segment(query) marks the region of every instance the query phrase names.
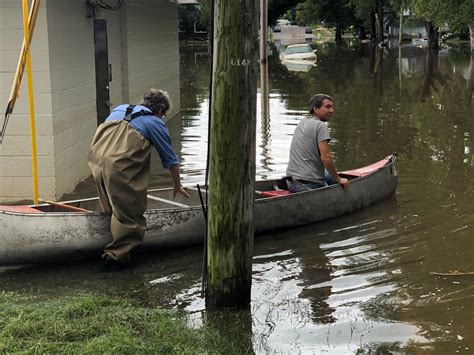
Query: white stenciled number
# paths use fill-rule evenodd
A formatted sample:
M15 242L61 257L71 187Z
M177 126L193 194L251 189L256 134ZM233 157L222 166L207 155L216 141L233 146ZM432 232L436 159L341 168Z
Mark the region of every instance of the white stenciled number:
M251 61L250 59L231 59L231 65L236 66L246 66L250 65Z

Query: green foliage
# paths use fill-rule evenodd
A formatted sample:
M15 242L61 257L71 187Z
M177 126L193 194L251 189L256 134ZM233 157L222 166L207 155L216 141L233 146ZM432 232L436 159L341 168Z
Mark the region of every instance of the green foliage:
M468 27L469 23L474 21L474 2L471 0L453 0L449 1L441 0L414 0L409 3L411 3L410 7L413 11L414 15L418 18L426 21L433 22L436 26L441 27L448 25L453 30L459 30L463 28Z
M239 348L236 343L222 337L213 328L191 329L186 325L186 320L174 314L157 309L151 309L132 305L128 300L87 295L40 302L33 302L25 297L10 293L0 293L0 353L66 353L70 354L97 353L131 354L142 353L154 354L159 353L167 354L186 353L233 353Z
M344 29L350 26L359 23L355 16L355 9L349 0L307 0L300 3L296 8L296 18L299 25L308 25L319 22L323 23L328 27L337 27Z
M269 0L268 19L269 25L275 25L277 19L283 16L295 21L302 26L307 26L319 22L323 22L328 26L339 26L346 28L352 25L357 26L361 24L368 28L370 24L370 13L376 9L376 0ZM452 31L460 31L469 27L469 22L474 23L474 0L454 0L450 1L440 0L384 0L384 11L389 19L394 20L398 17L400 8L411 10L416 19L433 23L439 27L449 26ZM211 5L210 0L200 0L200 6L187 5L178 7L180 31L189 33L194 31L194 23L201 30L209 31L211 24Z
M211 0L200 0L200 4L198 6L194 5L186 5L178 6L179 31L187 33L193 33L195 26L200 31L209 31L211 24Z
M194 33L194 23L198 20L200 11L199 8L193 5L188 5L184 6L178 6L178 10L179 28L180 32L190 33Z
M312 24L317 22L316 16L318 9L316 5L313 1L307 0L302 2L296 6L295 11L295 19L298 25L303 26L308 26Z
M301 0L269 0L268 5L268 24L272 26L276 24L276 20L284 15L288 11L294 8L297 4L301 2Z
M200 30L204 30L209 31L211 30L211 0L200 0L201 5L200 8L200 12L197 21L197 25Z
M309 0L315 5L319 20L324 22L328 26L339 26L345 28L355 23L356 19L354 14L354 10L349 0Z
M439 25L441 19L447 19L447 12L450 7L445 0L414 0L411 5L411 9L412 9L415 16L426 21L435 23Z

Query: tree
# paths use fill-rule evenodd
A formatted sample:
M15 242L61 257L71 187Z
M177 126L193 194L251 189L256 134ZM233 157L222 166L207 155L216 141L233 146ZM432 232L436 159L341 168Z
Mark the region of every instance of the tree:
M342 39L342 32L349 26L357 22L357 20L354 14L354 9L349 0L308 0L314 5L318 19L324 22L327 26L336 28L336 42L340 42Z
M467 25L468 28L469 26L470 33L470 37L471 51L473 51L474 53L474 2L471 0L463 0L465 1L461 1L459 14L460 16L458 17L459 23L463 26Z
M425 21L425 25L427 33L428 41L428 49L436 51L439 49L439 23L442 23L441 19L443 16L446 20L446 10L450 7L445 3L448 3L444 0L413 0L411 5L414 15L418 18Z
M179 29L180 31L188 34L194 32L194 23L198 20L200 11L198 7L193 5L184 5L182 6L178 6Z
M315 22L316 22L315 14L316 14L318 10L316 5L314 2L310 1L307 0L298 4L295 8L296 16L296 21L298 25L303 26L308 26Z
M302 1L300 0L269 0L268 7L268 24L270 25L274 25L276 24L276 20L286 13L289 10L293 8Z
M470 31L471 45L471 51L474 47L474 2L471 0L453 0L449 1L441 0L413 0L411 3L411 8L414 12L415 16L426 21L427 27L429 46L432 49L436 49L438 45L439 28L447 25L453 30L459 30L464 27L469 27Z
M358 20L363 22L359 22L359 26L364 26L364 24L370 24L371 34L372 40L378 43L383 41L384 37L383 29L384 15L384 11L388 4L385 4L383 0L349 0L350 4L355 10L355 15ZM364 30L360 28L360 34L361 40L364 35Z
M184 5L178 6L179 30L188 34L193 33L196 28L202 31L210 32L211 24L211 0L199 0L199 5Z
M197 21L199 28L204 29L208 32L210 31L211 25L211 1L213 0L200 0L200 10L199 15Z

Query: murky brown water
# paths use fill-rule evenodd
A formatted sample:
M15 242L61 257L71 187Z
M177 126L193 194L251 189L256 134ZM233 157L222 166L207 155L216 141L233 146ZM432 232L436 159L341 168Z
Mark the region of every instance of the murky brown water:
M226 335L242 337L242 348L250 346L258 353L394 353L474 353L474 276L436 277L430 272L474 272L474 123L473 96L474 62L467 49L443 49L437 57L430 57L420 48L402 48L400 63L398 48L372 52L370 47L318 45L318 64L307 71L289 71L279 60L278 51L284 44L271 44L270 73L270 122L258 122L257 176L261 178L282 176L285 172L291 135L300 117L305 114L308 99L315 93L324 92L334 96L337 111L329 125L333 139L331 147L338 169L352 168L375 161L392 152L399 152L400 183L395 198L345 217L257 238L253 268L252 306L250 313L226 314L215 317L206 315L200 293L201 247L143 256L134 268L120 274L101 274L96 263L86 262L78 264L0 272L2 290L31 290L45 297L84 292L94 292L130 295L143 303L185 310L198 325L203 321L216 322ZM182 120L174 118L168 124L182 157L184 181L190 184L203 181L206 162L209 66L209 56L206 47L183 47L181 59L182 93ZM155 159L153 187L168 184L170 180ZM82 196L94 193L93 185L85 182L73 196Z

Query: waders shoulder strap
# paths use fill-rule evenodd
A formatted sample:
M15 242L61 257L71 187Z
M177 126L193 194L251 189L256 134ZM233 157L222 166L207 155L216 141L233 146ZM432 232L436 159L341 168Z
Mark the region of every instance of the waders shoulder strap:
M133 113L132 112L135 107L135 105L129 105L127 108L124 119L125 120L128 122L129 122L137 117L141 116L154 115L151 111L140 110L140 111Z

